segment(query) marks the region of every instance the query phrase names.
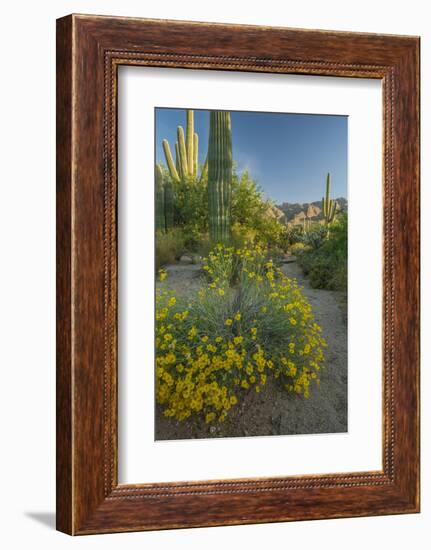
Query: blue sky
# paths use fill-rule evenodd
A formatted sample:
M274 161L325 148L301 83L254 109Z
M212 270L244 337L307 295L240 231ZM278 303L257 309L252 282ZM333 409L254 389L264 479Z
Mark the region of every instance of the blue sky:
M321 200L324 193L327 172L331 172L332 184L332 198L347 197L347 133L348 117L344 116L231 111L233 156L239 172L247 169L269 198L278 204L282 202L309 202ZM174 156L177 126L182 125L185 130L186 116L185 110L156 108L156 162L165 162L162 146L162 139L168 139ZM209 126L209 110L195 110L195 130L199 136L199 162L204 163L207 151Z

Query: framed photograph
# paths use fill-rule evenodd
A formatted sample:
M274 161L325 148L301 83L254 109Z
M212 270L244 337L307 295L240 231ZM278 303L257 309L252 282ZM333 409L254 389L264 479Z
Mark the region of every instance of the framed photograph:
M419 512L419 37L77 15L71 15L57 20L57 529L72 535L112 532L408 513Z

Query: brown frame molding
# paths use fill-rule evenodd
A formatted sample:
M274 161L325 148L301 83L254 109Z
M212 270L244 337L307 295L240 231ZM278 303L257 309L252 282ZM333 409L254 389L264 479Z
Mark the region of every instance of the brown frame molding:
M57 529L70 534L79 534L388 514L419 512L419 37L300 30L281 28L74 15L57 20ZM375 78L383 80L384 150L383 381L383 471L198 482L119 485L117 475L117 268L116 213L117 187L117 66L126 64L160 67Z

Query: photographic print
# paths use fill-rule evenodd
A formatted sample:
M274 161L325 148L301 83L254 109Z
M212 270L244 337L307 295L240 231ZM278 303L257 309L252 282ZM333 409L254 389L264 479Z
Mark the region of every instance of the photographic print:
M337 115L161 108L155 108L155 261L156 278L155 335L155 440L163 440L335 433L347 431L347 333L348 226L347 171L348 116Z
M72 14L57 20L57 385L57 530L73 535L410 513L420 511L419 294L419 93L420 37L83 15Z

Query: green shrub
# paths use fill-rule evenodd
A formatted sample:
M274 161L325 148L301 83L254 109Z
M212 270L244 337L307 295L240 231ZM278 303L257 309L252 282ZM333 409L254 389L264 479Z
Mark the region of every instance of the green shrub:
M310 284L315 288L319 288L333 290L347 290L347 233L348 227L346 214L340 216L333 223L326 238L321 242L320 246L304 251L298 256L298 260L305 274L309 276Z
M174 213L175 225L183 227L192 227L201 232L207 232L208 228L208 211L207 188L207 182L206 177L196 181L192 178L187 178L175 184L175 196Z
M305 245L307 245L313 249L317 249L323 245L328 236L328 230L326 226L319 224L315 224L308 232L304 233L302 241Z
M311 247L307 245L302 242L296 242L289 247L289 250L292 254L297 255L308 251L311 250Z
M298 243L302 243L303 238L304 234L303 226L298 224L286 226L285 233L285 247L286 249L292 245Z
M173 263L180 258L185 249L184 235L181 229L176 228L164 233L158 231L156 232L155 247L155 266L157 271L163 266Z

